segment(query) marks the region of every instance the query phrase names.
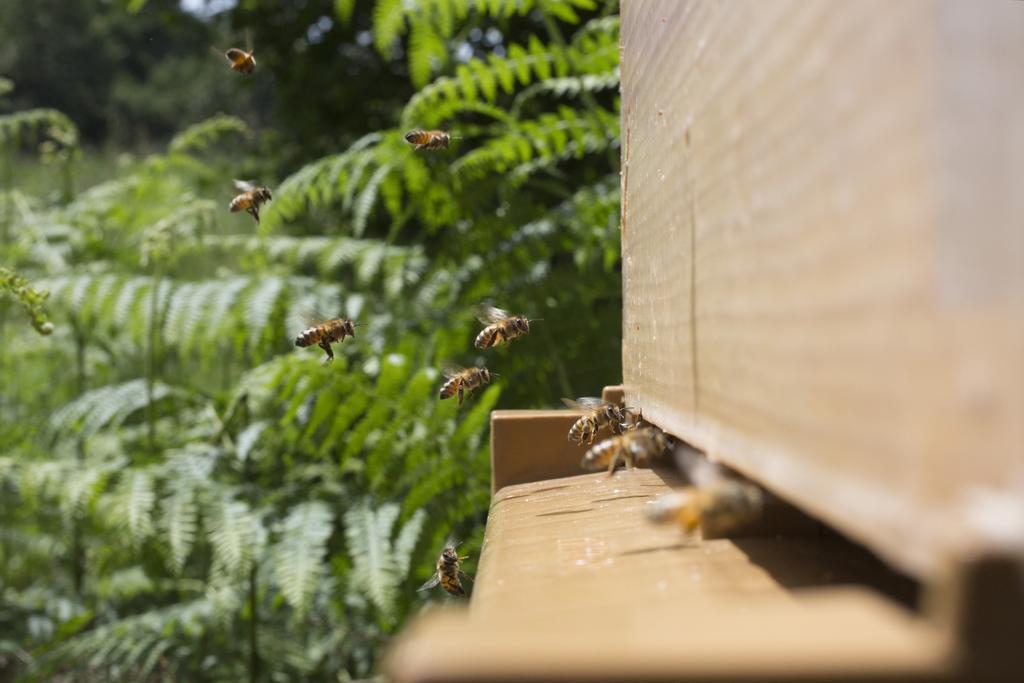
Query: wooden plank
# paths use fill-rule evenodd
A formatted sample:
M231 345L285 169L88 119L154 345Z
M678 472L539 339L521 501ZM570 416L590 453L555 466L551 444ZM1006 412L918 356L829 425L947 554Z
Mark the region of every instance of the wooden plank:
M671 680L786 681L934 680L949 669L949 648L942 632L864 586L888 588L901 581L860 550L834 537L769 537L705 540L686 538L678 529L647 523L643 508L681 482L673 471L641 469L615 474L588 474L505 487L494 496L469 610L424 615L401 638L385 663L385 672L394 681L666 681Z
M922 577L940 576L967 549L1024 545L1024 193L1018 188L1024 175L1024 4L917 1L839 3L798 1L713 3L649 0L623 3L623 366L626 400L656 423L864 542L907 571Z

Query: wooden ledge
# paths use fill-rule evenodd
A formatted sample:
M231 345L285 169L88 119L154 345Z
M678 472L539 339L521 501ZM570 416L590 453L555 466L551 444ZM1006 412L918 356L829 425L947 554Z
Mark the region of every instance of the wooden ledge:
M948 652L942 632L870 590L842 585L875 581L841 547L812 536L701 540L684 537L676 528L650 525L642 514L645 506L680 482L672 471L640 470L587 474L503 487L493 499L470 609L436 611L417 621L397 642L386 662L386 673L397 681L644 681L691 680L746 681L789 680L935 680L947 666Z

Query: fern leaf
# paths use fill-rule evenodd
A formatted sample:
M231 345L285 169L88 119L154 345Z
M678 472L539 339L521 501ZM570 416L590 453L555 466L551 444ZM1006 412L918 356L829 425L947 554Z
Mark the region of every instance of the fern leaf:
M287 603L300 614L308 610L318 579L324 571L323 557L326 551L326 544L333 530L333 515L327 506L320 502L301 503L293 508L278 529L280 537L272 552L274 577Z

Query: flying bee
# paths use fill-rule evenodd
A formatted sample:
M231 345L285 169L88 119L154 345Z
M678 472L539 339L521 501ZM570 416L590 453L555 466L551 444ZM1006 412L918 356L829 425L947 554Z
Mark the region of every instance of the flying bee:
M441 400L457 395L459 406L463 403L465 393L469 393L478 387L489 383L497 374L489 371L486 367L482 368L472 367L474 368L454 368L446 369L444 374L446 382L440 388L439 396Z
M582 410L584 414L571 427L568 434L568 440L581 446L584 442L591 445L600 429L606 426L612 429L613 433L618 433L622 431L621 426L627 419L626 409L604 401L595 397L585 397L574 400L567 398L561 399L566 406L572 409Z
M763 504L763 492L755 485L735 479L720 479L704 486L688 487L678 492L658 498L647 508L646 513L650 520L657 523L678 523L686 533L693 533L699 528L705 536L721 536L757 518L760 514Z
M230 64L232 69L241 73L248 75L252 74L255 69L256 63L252 46L251 35L247 30L246 37L247 49L233 48L223 51L215 47L210 47L216 54L224 56Z
M233 198L229 205L229 209L232 213L244 210L248 213L256 220L258 225L260 221L259 212L259 207L264 203L272 199L271 191L267 187L257 186L250 182L238 180L233 182L240 193Z
M299 347L307 347L317 343L327 354L327 362L333 361L334 355L331 344L335 342L341 342L347 337L355 337L355 327L360 326L349 319L332 319L310 327L300 333L295 340L295 345Z
M661 456L673 446L674 439L652 425L628 431L601 441L586 452L581 462L581 468L592 471L606 467L610 476L613 472L620 460L631 470L638 462Z
M462 585L462 579L472 581L471 577L460 569L460 562L466 560L469 556L460 556L456 550L457 544L448 544L443 550L436 563L435 572L431 578L420 587L418 591L425 591L433 588L440 584L447 593L457 596L465 596L466 593Z
M407 142L414 145L416 151L433 151L448 148L452 138L449 133L439 130L423 131L425 130L414 129L406 134L404 137Z
M482 349L492 348L502 343L508 343L512 340L526 334L530 331L530 320L524 315L516 315L492 306L484 308L478 318L486 326L477 336L474 343L475 347Z

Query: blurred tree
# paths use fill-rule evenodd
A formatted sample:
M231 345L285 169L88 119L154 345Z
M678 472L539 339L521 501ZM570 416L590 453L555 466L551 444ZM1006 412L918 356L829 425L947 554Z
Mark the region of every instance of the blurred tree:
M224 21L205 21L181 9L177 0L152 0L136 13L129 12L121 3L108 0L5 0L0 17L0 73L14 81L16 88L6 106L14 110L32 107L52 107L65 113L78 125L85 140L94 143L110 141L126 146L165 141L177 130L220 111L244 112L253 124L266 120L270 105L256 97L257 89L244 80L224 78L225 62L210 54L209 46L224 42Z

